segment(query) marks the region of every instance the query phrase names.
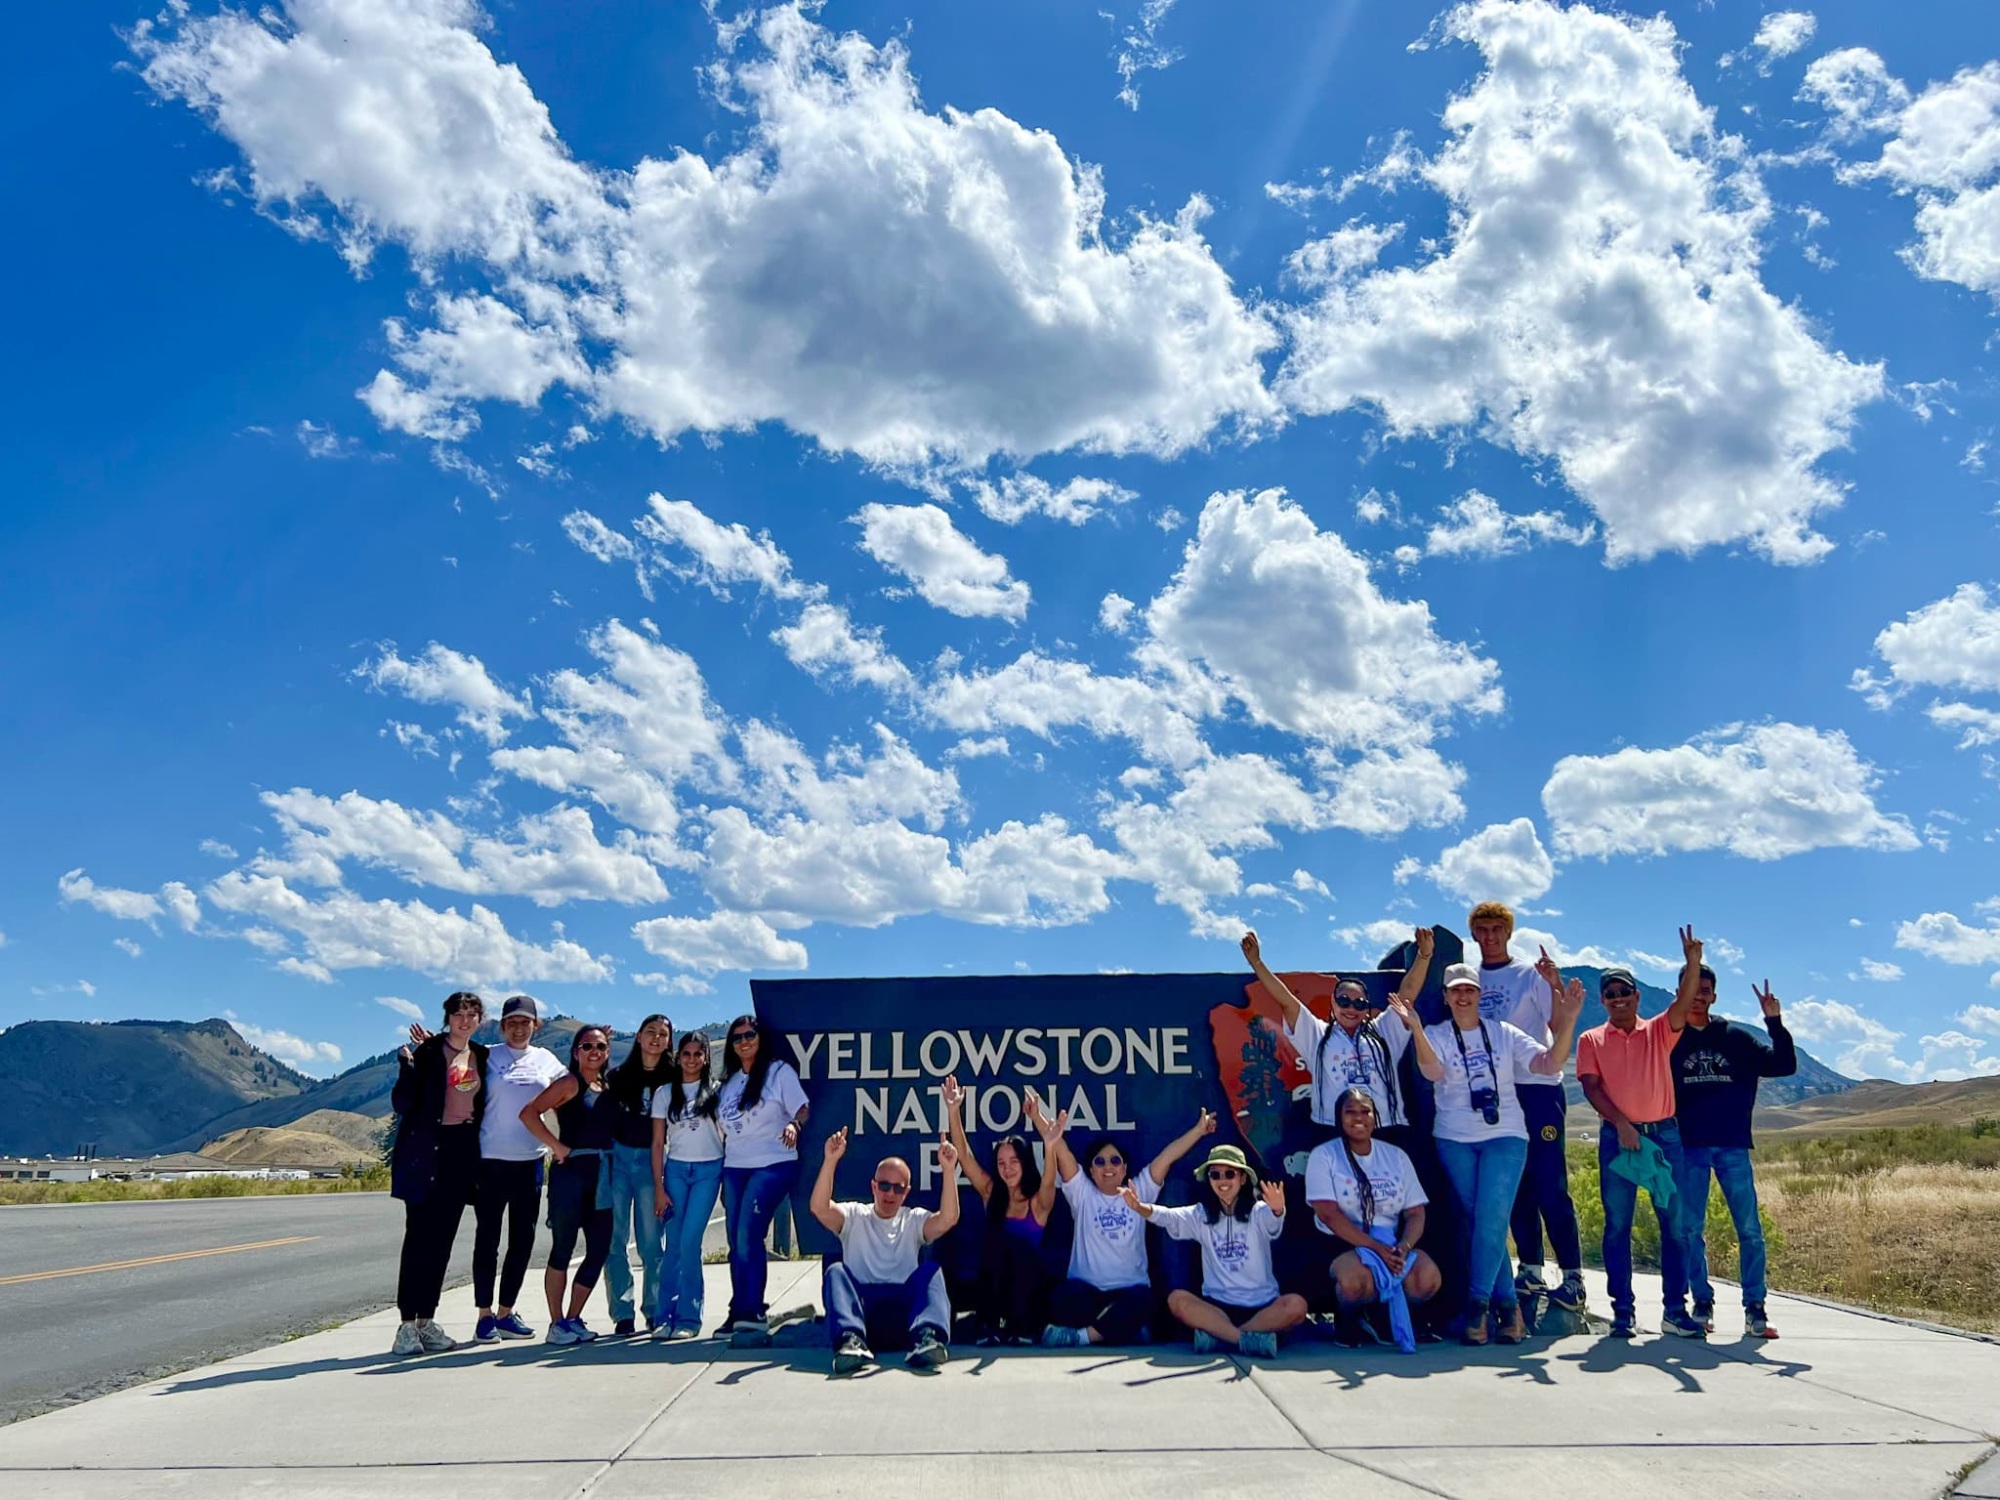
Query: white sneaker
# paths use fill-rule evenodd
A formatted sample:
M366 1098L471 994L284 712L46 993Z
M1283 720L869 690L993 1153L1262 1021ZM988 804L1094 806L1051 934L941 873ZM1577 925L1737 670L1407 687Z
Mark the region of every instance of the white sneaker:
M429 1353L449 1352L458 1346L433 1319L422 1319L416 1323L416 1334L424 1352Z
M578 1342L591 1342L598 1339L599 1335L585 1324L584 1320L579 1316L568 1320L570 1327Z
M572 1345L582 1341L567 1318L561 1318L552 1321L547 1330L545 1337L546 1342L553 1345Z
M405 1321L399 1325L392 1348L392 1354L399 1357L415 1355L425 1350L416 1323L412 1321Z
M648 1337L654 1341L668 1342L673 1338L675 1331L674 1325L669 1322L661 1322L655 1324L649 1331Z

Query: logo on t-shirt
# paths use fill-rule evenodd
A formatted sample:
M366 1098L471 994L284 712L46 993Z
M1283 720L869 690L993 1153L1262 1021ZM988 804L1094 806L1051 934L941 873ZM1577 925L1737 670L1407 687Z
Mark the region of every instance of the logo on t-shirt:
M1097 1206L1093 1211L1095 1225L1099 1233L1110 1239L1122 1239L1133 1226L1135 1216L1123 1205L1122 1201L1114 1200L1111 1204Z
M1228 1237L1216 1240L1211 1248L1218 1263L1225 1266L1233 1266L1246 1262L1249 1252L1249 1245L1247 1240L1232 1234Z

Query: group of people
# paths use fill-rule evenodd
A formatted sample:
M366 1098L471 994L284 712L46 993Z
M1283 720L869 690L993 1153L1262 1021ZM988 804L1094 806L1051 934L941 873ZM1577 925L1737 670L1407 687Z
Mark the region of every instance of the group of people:
M1480 962L1451 964L1441 977L1446 1017L1426 1025L1414 1008L1436 952L1432 931L1418 928L1400 985L1378 1008L1360 981L1341 981L1322 1021L1266 963L1254 932L1241 947L1310 1080L1304 1093L1319 1141L1306 1159L1302 1196L1316 1251L1281 1265L1288 1191L1234 1144L1211 1144L1196 1169L1194 1203L1162 1204L1175 1167L1218 1128L1208 1109L1136 1171L1118 1136L1098 1135L1073 1152L1066 1117L1024 1090L1025 1134L1002 1136L983 1160L966 1134L957 1079L944 1080L939 1207L913 1206L911 1164L893 1155L875 1164L866 1201L834 1199L835 1174L851 1143L844 1127L826 1137L809 1213L837 1241L822 1281L836 1374L867 1368L879 1349L903 1349L912 1369L934 1370L949 1358L955 1302L972 1301L981 1343L1082 1347L1144 1340L1160 1311L1208 1348L1267 1358L1313 1312L1332 1312L1338 1342L1384 1339L1406 1350L1446 1329L1470 1344L1517 1343L1529 1333L1524 1300L1583 1313L1582 1254L1566 1159L1564 1076L1573 1052L1581 1090L1596 1112L1612 1337L1637 1333L1630 1244L1639 1187L1647 1187L1660 1226L1664 1333L1699 1340L1715 1327L1703 1234L1712 1177L1737 1228L1746 1337L1771 1338L1749 1128L1759 1079L1793 1073L1797 1056L1768 983L1756 989L1769 1039L1713 1013L1716 979L1691 928L1680 931L1685 964L1670 1007L1644 1018L1631 971L1604 969L1598 987L1607 1020L1576 1037L1586 992L1543 951L1533 963L1512 956L1513 912L1491 901L1469 915ZM746 1015L729 1025L719 1083L702 1033L675 1034L665 1016L649 1016L616 1067L605 1027L585 1026L573 1037L567 1066L532 1043L536 1002L516 995L502 1006L500 1047L474 1043L484 1004L464 991L446 1001L444 1031L414 1030L397 1079L394 1191L407 1205L396 1352L451 1348L435 1310L462 1208L474 1204L476 1339L532 1337L514 1307L532 1250L545 1151L551 1252L545 1278L551 1344L592 1340L582 1309L606 1269L616 1334L691 1339L702 1327L701 1239L719 1192L728 1227L731 1304L722 1328L739 1344L768 1342L765 1235L799 1175L798 1143L811 1106L779 1039ZM1156 1294L1147 1227L1199 1250L1199 1282ZM979 1202L974 1275L957 1277L932 1248L961 1225L961 1176ZM637 1238L643 1285L636 1314L627 1243ZM1544 1232L1560 1274L1544 1281Z
M709 1038L696 1029L676 1035L670 1018L656 1014L643 1019L623 1060L612 1066L609 1028L582 1025L570 1039L567 1062L532 1042L542 1017L532 996L512 995L500 1008L498 1046L472 1039L486 1018L483 997L463 990L446 998L441 1031L412 1026L391 1097L398 1121L390 1156L392 1193L405 1204L406 1225L399 1269L396 1354L448 1351L456 1343L436 1322L437 1307L464 1209L474 1208L475 1340L528 1339L537 1332L517 1310L545 1201L552 1246L544 1272L548 1343L565 1346L597 1339L582 1314L601 1277L605 1277L614 1333L670 1340L698 1337L704 1314L703 1238L719 1196L725 1207L732 1289L727 1327L746 1343L765 1338L766 1239L773 1218L797 1176L797 1138L810 1112L797 1072L765 1039L755 1016L740 1016L727 1028L721 1076L716 1078ZM642 1274L635 1289L629 1251L636 1240Z

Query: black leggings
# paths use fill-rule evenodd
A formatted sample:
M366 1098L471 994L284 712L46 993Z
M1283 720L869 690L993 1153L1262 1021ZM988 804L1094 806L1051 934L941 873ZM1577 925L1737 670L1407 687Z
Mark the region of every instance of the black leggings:
M1152 1317L1153 1297L1150 1285L1106 1290L1072 1277L1055 1287L1050 1296L1049 1322L1057 1327L1096 1328L1103 1343L1116 1345L1135 1344Z
M473 1268L475 1300L479 1308L513 1307L518 1299L533 1252L542 1188L542 1163L540 1157L526 1161L482 1159L475 1209ZM504 1263L499 1259L503 1218L508 1231ZM498 1302L494 1298L496 1269L499 1288Z
M478 1127L469 1124L439 1128L435 1174L422 1201L405 1201L406 1227L400 1256L397 1295L398 1315L405 1321L434 1318L465 1206L473 1191L478 1160Z
M978 1282L977 1303L982 1322L988 1331L1031 1338L1036 1337L1047 1321L1046 1309L1050 1279L1039 1246L1005 1230L990 1230L984 1244Z
M1566 1148L1566 1097L1562 1086L1530 1084L1516 1088L1528 1132L1528 1153L1512 1211L1510 1225L1522 1265L1540 1268L1543 1263L1543 1224L1559 1267L1566 1272L1581 1269L1582 1259L1578 1221L1568 1186Z

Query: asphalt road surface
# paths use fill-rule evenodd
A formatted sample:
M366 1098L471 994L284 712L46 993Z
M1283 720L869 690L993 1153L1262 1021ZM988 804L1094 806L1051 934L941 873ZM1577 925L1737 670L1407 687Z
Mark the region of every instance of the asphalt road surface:
M0 1208L0 1424L319 1329L392 1303L402 1234L403 1207L385 1194L331 1194ZM473 1217L466 1213L449 1282L469 1281Z

